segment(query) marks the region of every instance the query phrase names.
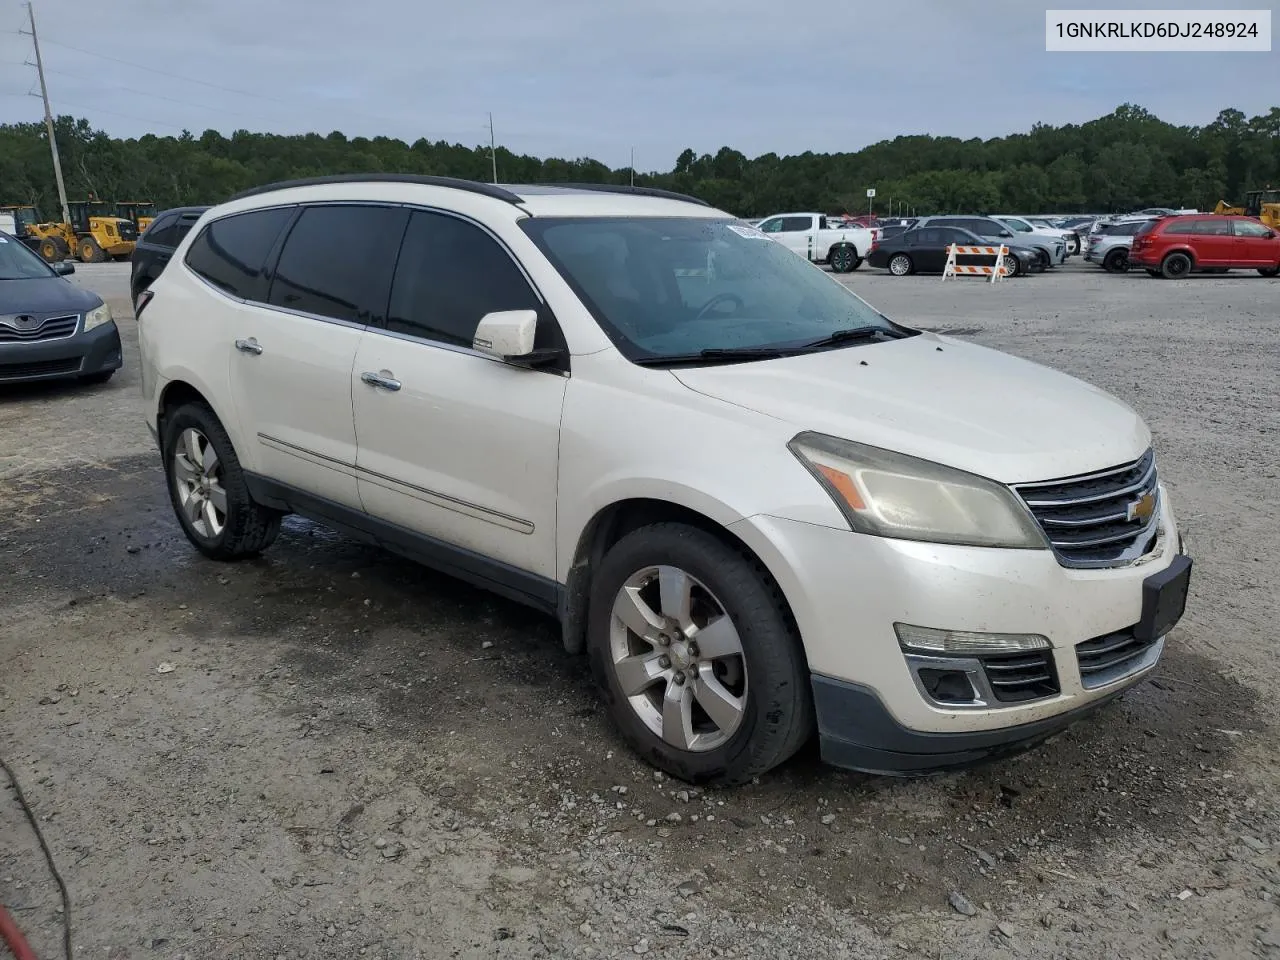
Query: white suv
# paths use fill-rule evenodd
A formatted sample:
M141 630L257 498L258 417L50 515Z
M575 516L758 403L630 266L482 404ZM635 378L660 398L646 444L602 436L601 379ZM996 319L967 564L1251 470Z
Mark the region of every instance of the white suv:
M298 181L251 191L205 213L142 301L138 322L146 406L182 529L204 555L231 561L266 549L289 511L307 515L557 616L569 651L587 651L614 721L643 758L689 782L740 783L785 761L818 729L825 759L860 771L908 773L945 768L1042 740L1147 675L1184 607L1190 571L1141 418L1125 404L1078 380L1017 358L894 323L826 274L739 220L691 199L644 189L490 185L437 178L388 175Z

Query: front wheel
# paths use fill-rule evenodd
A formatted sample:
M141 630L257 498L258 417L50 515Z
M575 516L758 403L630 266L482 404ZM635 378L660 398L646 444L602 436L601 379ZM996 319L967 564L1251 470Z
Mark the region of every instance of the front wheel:
M1008 255L1003 258L1002 263L1004 274L1008 277L1016 277L1022 272L1020 262L1016 256Z
M1103 263L1103 267L1107 272L1118 273L1128 272L1129 266L1127 251L1118 249L1107 254Z
M801 646L777 588L755 561L709 532L679 523L661 523L634 530L611 548L593 577L588 628L588 652L604 700L623 737L639 755L665 772L689 782L728 785L742 783L768 771L793 755L810 736L814 724L808 672Z
M184 404L167 417L163 445L165 467L171 501L184 532L195 547L211 559L236 560L258 554L274 541L280 529L281 513L254 502L250 495L243 470L227 433L213 411L203 403Z
M892 257L888 264L888 269L892 275L901 277L906 276L912 273L914 268L911 258L905 254L897 254Z
M1177 252L1169 254L1163 261L1161 271L1164 277L1170 279L1182 279L1189 275L1193 267L1192 259L1186 253Z

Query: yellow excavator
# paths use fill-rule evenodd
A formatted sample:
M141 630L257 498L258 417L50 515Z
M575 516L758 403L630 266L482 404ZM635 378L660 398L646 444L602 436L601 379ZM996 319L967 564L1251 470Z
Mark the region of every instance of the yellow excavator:
M1220 199L1213 213L1221 215L1243 215L1259 219L1264 225L1280 231L1280 190L1269 188L1247 192L1245 205L1241 207L1233 206Z
M18 239L48 262L57 262L66 258L71 250L61 230L56 225L42 222L39 210L35 206L27 204L0 204L0 217L12 217L14 224L14 234Z
M102 262L110 258L120 260L129 259L136 245L138 232L132 220L115 215L113 205L96 200L68 203L71 222L41 221L37 209L29 206L0 207L0 212L13 212L21 240L48 262L57 262L70 257L77 257L84 262Z
M154 219L155 215L155 206L153 202L147 201L128 201L115 204L115 212L120 216L131 221L135 226L138 237L142 234Z

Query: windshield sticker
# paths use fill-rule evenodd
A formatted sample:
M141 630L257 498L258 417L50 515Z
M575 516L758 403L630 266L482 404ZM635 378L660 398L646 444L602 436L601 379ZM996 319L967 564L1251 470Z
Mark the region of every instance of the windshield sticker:
M729 224L728 229L740 236L750 239L770 239L767 234L753 227L733 224Z

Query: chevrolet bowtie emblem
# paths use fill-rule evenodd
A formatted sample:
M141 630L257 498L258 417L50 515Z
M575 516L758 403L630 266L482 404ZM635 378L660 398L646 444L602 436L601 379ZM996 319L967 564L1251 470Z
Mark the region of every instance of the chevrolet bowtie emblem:
M1156 499L1154 493L1146 493L1139 499L1128 504L1127 509L1127 521L1140 520L1144 522L1150 519L1154 512L1156 503Z

